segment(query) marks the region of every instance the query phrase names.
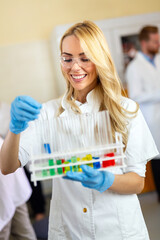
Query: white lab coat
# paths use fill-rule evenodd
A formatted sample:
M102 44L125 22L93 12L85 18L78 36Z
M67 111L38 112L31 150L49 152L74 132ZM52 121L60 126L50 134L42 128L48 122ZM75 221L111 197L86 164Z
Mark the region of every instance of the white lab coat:
M32 190L31 189L30 185L23 169L21 168L14 173L7 175L2 175L1 170L0 173L0 232L6 224L11 220L15 212L16 208L17 207L25 203L30 198ZM7 133L9 127L10 115L10 105L5 103L0 103L0 136L1 136L5 137ZM0 149L3 142L3 139L0 137Z
M103 193L83 187L80 183L57 178L53 180L53 191L50 210L49 227L49 240L84 240L135 240L149 240L149 237L136 194L126 195L121 195L108 190ZM140 111L135 119L131 119L128 126L129 132L129 140L126 152L127 160L126 162L127 166L126 171L132 171L137 172L141 177L145 175L145 167L146 162L155 156L158 152L152 137ZM35 122L33 122L30 126L21 136L19 157L22 165L26 164L30 155L29 149L30 149L31 138ZM100 103L94 94L94 90L87 95L87 103L83 104L76 102L79 106L82 112L94 112L98 111ZM59 100L53 100L43 105L40 119L51 119L56 115L60 102ZM122 105L129 110L133 111L136 107L134 102L125 98L122 98ZM64 97L62 100L62 105L65 110L60 116L66 116L72 112L70 107ZM113 169L109 171L119 174L123 174L122 169ZM36 139L32 139L34 144L33 148L36 148ZM86 208L87 212L82 211Z
M160 56L158 53L155 58L155 63L156 67L155 67L145 59L142 53L138 52L135 58L129 65L126 71L126 79L128 86L129 97L139 103L141 110L150 129L157 146L159 151L160 151ZM160 158L160 155L156 157Z

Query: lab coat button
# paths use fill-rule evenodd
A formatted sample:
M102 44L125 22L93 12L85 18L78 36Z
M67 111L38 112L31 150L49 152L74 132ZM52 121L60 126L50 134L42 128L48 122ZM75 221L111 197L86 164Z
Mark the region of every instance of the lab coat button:
M87 208L83 208L83 212L86 213L87 212Z

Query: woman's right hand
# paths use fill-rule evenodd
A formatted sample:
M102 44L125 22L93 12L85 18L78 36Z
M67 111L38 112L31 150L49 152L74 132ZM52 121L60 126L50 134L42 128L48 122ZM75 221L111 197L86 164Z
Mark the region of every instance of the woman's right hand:
M39 103L29 96L19 96L15 98L11 105L11 109L10 113L11 119L9 128L12 133L18 134L23 131L28 127L28 122L33 120L37 119L40 112L41 107L42 109L42 104Z

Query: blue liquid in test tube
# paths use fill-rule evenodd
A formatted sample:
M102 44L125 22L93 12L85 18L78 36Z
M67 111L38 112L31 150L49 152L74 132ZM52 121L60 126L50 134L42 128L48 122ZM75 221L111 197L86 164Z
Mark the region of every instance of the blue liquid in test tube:
M100 166L100 162L97 162L93 163L93 167L94 169L98 169L102 166ZM93 157L93 159L95 159L96 160L100 158L98 157Z

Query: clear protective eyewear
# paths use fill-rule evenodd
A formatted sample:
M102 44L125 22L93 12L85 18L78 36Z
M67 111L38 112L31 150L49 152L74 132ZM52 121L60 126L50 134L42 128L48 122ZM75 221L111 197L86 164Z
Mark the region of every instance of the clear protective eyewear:
M84 56L75 58L76 57L68 56L60 56L60 61L62 66L67 69L71 69L76 62L79 66L80 67L84 68L90 66L91 64L91 63L90 59L89 59Z

